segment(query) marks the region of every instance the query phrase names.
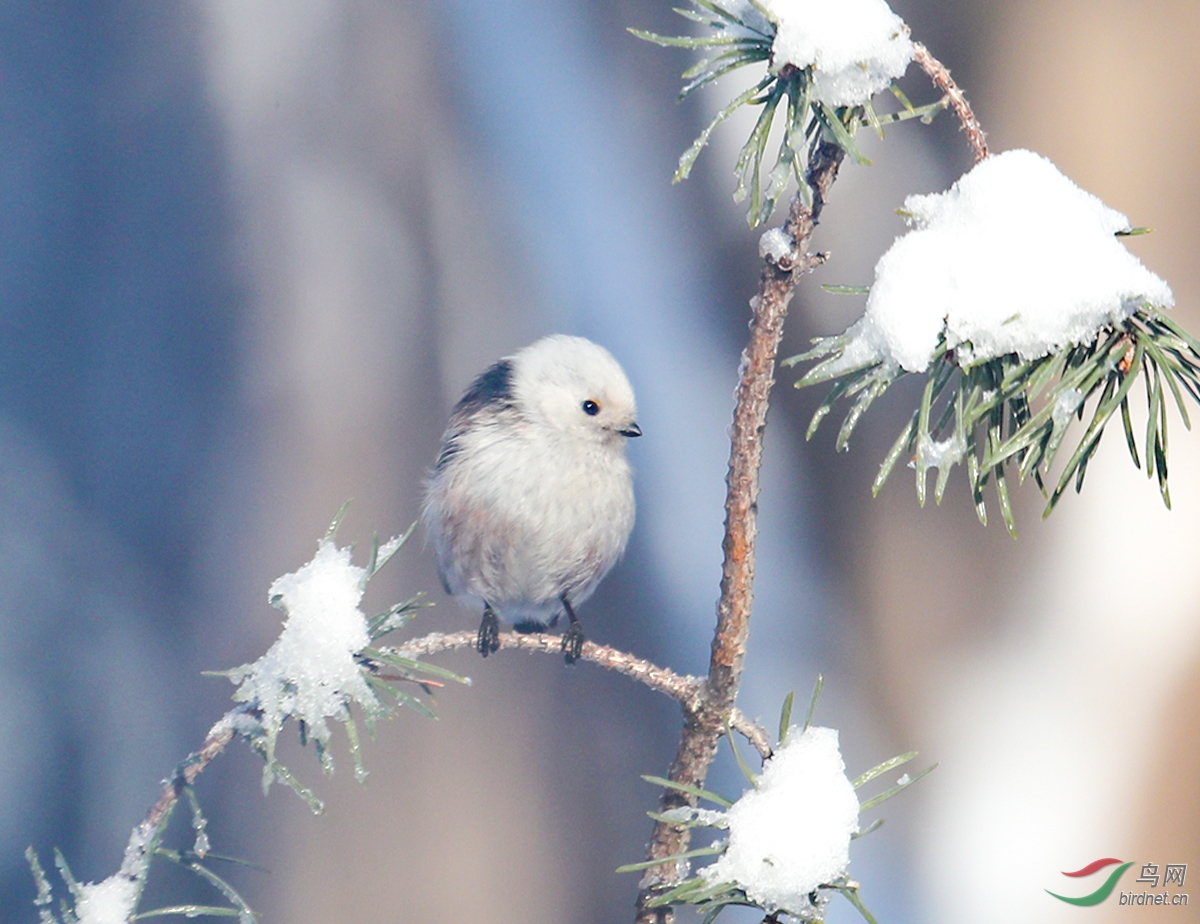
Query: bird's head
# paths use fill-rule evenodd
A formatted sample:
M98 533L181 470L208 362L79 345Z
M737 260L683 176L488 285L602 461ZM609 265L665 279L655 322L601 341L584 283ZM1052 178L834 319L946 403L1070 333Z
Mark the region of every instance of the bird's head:
M636 404L632 388L622 368L607 350L584 338L552 334L512 355L512 387L517 407L531 423L547 426L558 432L602 444L623 444L625 438L642 435L636 421Z

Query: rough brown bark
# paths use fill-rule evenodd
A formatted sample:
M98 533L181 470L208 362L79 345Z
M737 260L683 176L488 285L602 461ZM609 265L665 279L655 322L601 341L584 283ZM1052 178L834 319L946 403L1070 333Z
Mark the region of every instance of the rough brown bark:
M702 787L728 717L732 715L741 677L753 600L758 495L765 425L784 320L797 280L825 259L822 254L811 252L811 240L829 189L845 154L838 145L826 141L818 147L809 169L810 204L798 195L793 199L784 231L794 242L793 251L776 261L766 259L752 308L751 334L740 365L727 484L724 560L717 624L713 639L709 671L697 708L687 709L680 744L669 774L671 781ZM640 924L665 924L672 919L670 909L648 907L656 891L679 880L684 870L675 862L649 868L641 881L636 920ZM672 856L688 850L690 828L657 822L646 854L649 861ZM669 788L660 797L660 812L694 803L694 798Z
M118 874L144 884L149 862L161 831L184 791L236 737L238 719L254 711L244 703L229 711L212 727L201 747L180 764L143 820L131 833ZM627 676L678 701L686 712L695 712L705 683L702 678L679 674L614 648L585 641L580 659ZM447 651L475 648L476 632L470 631L450 634L434 633L408 641L390 650L401 656L415 659ZM561 639L556 635L504 633L499 636L501 649L515 649L561 656ZM745 737L765 760L772 753L767 731L734 709L730 714L730 725Z
M960 122L961 128L966 135L977 162L987 157L989 153L984 132L963 92L950 75L948 68L934 57L923 44L916 42L914 46L914 60L926 73L937 87L942 90Z
M630 677L651 689L669 696L678 701L686 712L696 712L704 685L703 678L677 673L611 647L585 640L579 659ZM390 650L403 658L423 658L447 651L473 649L476 642L476 634L473 630L449 634L435 633L400 644ZM536 633L528 634L511 632L499 634L500 650L513 649L561 656L561 640L559 636ZM734 708L730 713L732 727L746 738L764 760L771 755L771 744L766 730Z

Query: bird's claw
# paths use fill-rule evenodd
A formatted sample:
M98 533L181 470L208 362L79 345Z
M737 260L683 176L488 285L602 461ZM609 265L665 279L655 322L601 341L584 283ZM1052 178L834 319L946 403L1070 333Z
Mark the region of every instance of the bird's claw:
M562 636L561 648L566 665L573 665L581 656L585 636L581 626L578 622L573 622Z
M482 657L486 658L489 654L499 650L499 624L496 616L489 608L484 614L477 634L476 649Z

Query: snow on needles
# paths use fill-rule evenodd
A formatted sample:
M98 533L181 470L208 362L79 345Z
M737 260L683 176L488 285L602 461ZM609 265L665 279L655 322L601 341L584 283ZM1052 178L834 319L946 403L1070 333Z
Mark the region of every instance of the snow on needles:
M831 106L860 105L904 73L914 54L907 25L881 0L759 0L777 29L772 48L771 71L777 73L789 64L801 69L812 66L815 96Z
M372 711L381 706L366 681L354 656L369 644L368 622L358 606L366 583L367 571L352 564L350 548L339 548L329 540L322 541L314 558L295 572L280 577L269 587L269 601L286 613L283 632L261 659L234 672L233 679L241 682L234 699L260 704L263 724L271 744L288 715L305 722L310 736L323 743L330 737L325 718L342 716L350 699Z
M765 765L757 788L747 791L726 813L729 831L728 847L718 860L699 872L711 883L736 882L752 900L768 910L784 910L803 916L805 911L815 910L808 897L818 886L832 882L845 874L849 859L849 842L858 827L859 803L840 754L837 730L812 726L802 734L792 728L786 740Z
M84 883L79 886L79 895L74 909L78 924L126 924L131 920L139 895L139 883L121 872L98 883Z
M836 366L849 370L877 358L913 372L925 371L943 334L962 365L1012 353L1029 360L1074 344L1090 343L1103 327L1124 320L1145 304L1167 309L1175 303L1169 286L1125 249L1114 233L1131 229L1128 219L1070 181L1049 160L1026 150L1013 150L984 159L944 193L908 196L903 207L913 230L899 238L878 262L864 317L849 330L850 341Z

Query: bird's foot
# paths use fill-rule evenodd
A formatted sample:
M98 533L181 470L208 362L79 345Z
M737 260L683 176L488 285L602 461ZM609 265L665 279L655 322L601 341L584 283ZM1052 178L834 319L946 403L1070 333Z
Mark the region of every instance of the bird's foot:
M580 658L585 637L581 624L575 620L568 628L562 637L561 648L566 665L572 665Z
M491 609L486 608L477 634L476 649L485 659L489 654L499 650L499 623L495 614Z

